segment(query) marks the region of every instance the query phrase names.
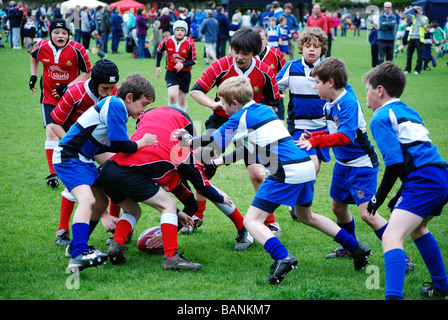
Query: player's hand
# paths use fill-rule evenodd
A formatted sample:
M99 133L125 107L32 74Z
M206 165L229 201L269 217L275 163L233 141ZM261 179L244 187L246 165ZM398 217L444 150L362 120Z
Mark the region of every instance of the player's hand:
M143 136L142 141L144 145L144 146L151 145L157 145L158 143L157 137L158 136L147 133Z
M184 67L183 63L179 62L178 61L175 65L175 68L177 72L181 71Z
M36 91L35 85L37 81L37 77L36 75L32 75L30 78L29 82L29 86L32 94L33 93Z
M161 67L157 67L156 70L156 78L160 78Z
M212 107L212 108L214 111L217 110L222 110L224 108L223 104L219 101L215 103Z
M301 149L305 149L305 151L309 151L312 147L312 144L307 140L297 140L299 141L295 141L295 144L301 148Z
M182 225L182 226L187 228L191 227L194 228L194 222L193 218L189 216L185 213L181 211L177 212L178 220Z
M146 247L149 249L154 249L159 248L163 246L163 243L162 234L159 234L155 235L151 235L147 236L148 241L146 241Z
M101 217L101 221L103 226L106 230L107 231L112 232L115 230L117 222L118 222L118 218L110 215L106 210Z
M227 204L228 206L232 206L233 204L233 203L229 197L225 194L223 194L224 200L223 199L223 204Z
M206 177L209 179L215 175L217 168L217 167L213 159L212 160L211 158L210 163L204 163L203 166L203 171Z
M182 147L186 147L190 148L191 146L191 142L193 139L193 137L187 130L183 129L178 129L174 131L172 136L176 139L180 141L179 144Z
M65 93L68 87L68 84L61 83L54 91L56 91L57 95L62 98L62 97Z
M305 130L305 132L301 134L301 137L300 135L299 141L304 141L310 139L312 137L312 133L308 132L310 131Z
M374 215L375 215L377 210L379 207L376 197L377 196L373 196L371 200L369 202L367 206L367 210L369 214Z

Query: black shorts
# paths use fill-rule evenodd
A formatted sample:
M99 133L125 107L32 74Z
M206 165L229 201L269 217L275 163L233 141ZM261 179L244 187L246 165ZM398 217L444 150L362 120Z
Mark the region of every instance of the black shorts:
M165 81L166 79L167 88L171 86L178 85L180 90L185 93L188 93L189 91L191 80L191 73L190 71L184 72L176 72L170 71L166 70Z
M103 189L107 195L114 203L118 204L122 202L127 198L128 198L135 202L142 202L154 196L159 190L159 185L149 178L144 175L144 173L137 168L120 166L113 161L108 160L102 167L100 171L100 182Z
M42 109L42 114L43 118L44 128L49 124L53 122L53 120L51 114L53 110L55 107L55 105L45 104L43 104L41 105Z

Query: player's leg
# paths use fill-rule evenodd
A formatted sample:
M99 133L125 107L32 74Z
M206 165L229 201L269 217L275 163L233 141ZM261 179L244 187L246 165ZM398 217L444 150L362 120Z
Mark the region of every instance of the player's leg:
M254 189L255 193L256 193L265 179L266 175L264 166L256 162L255 158L252 160L252 154L245 155L245 160L249 177ZM279 225L275 220L275 216L273 212L266 218L264 224L274 232L275 236L279 237L282 235L282 231Z
M168 102L168 106L171 107L177 108L179 107L178 103L179 89L179 85L172 85L168 87L168 97L169 101Z
M178 95L178 108L183 111L186 112L187 110L187 93L186 93L181 90L179 90Z
M58 145L59 140L55 133L54 133L49 125L52 121L51 113L55 106L46 104L42 104L42 112L45 130L46 131L45 146L45 153L47 161L48 168L49 170L49 174L46 178L47 182L47 185L53 188L57 188L59 185L59 179L54 168L53 163L53 151Z
M291 254L288 251L280 241L269 228L263 223L269 215L269 213L255 206L251 206L245 216L244 223L245 227L251 234L255 240L261 244L274 260L274 262L271 267L270 275L268 279L268 282L274 285L281 283L284 277L291 269L296 268L297 263L297 259Z
M58 229L56 233L55 242L57 245L66 246L70 244L69 222L73 212L76 200L70 192L66 188L61 194L60 220Z

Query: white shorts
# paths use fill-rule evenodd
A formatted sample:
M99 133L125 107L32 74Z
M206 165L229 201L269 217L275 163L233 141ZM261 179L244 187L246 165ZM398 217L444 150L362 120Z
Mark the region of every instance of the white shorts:
M214 53L215 51L215 43L205 43L205 49L206 53Z

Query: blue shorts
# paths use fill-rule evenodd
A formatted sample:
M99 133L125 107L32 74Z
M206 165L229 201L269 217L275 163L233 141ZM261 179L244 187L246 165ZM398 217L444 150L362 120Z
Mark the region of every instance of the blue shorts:
M328 162L331 160L330 149L331 148L312 148L307 151L308 155L313 155L318 156L316 157L324 162ZM301 134L305 132L304 130L298 130L293 133L292 136L295 141L300 139ZM313 130L308 130L309 132L313 132Z
M266 178L255 195L252 205L266 212L270 213L274 212L277 207L281 205L285 205L293 207L296 205L307 207L311 206L314 195L314 180L309 182L298 184L289 184L276 181Z
M85 163L78 159L74 158L67 161L60 163L54 163L54 167L57 174L69 192L74 188L80 185L84 185L95 186L100 187L98 169L94 163Z
M442 209L448 202L448 169L434 166L429 166L417 169L408 175L402 185L402 191L400 196L394 209L402 209L413 213L426 219L430 216L440 216Z
M336 162L333 171L332 181L330 189L330 195L332 199L345 204L353 204L360 205L360 204L370 200L376 194L377 182L378 166L374 168L364 167L351 167L342 165Z

